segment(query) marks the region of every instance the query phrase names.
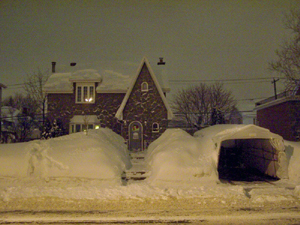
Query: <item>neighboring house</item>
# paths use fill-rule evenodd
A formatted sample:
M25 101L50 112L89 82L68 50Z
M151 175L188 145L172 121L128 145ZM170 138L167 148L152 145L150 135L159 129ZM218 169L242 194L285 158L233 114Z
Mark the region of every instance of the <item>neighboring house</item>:
M166 93L169 92L169 88L162 88L161 85L153 71L147 59L144 57L136 73L133 77L117 73L110 72L109 75L100 74L95 70L81 70L70 73L53 73L44 87L47 95L47 116L50 121L60 120L67 133L71 133L83 131L87 129L96 129L101 126L110 128L117 133L122 135L128 144L129 150L140 151L146 149L149 144L160 136L166 129L168 125L168 121L172 119L173 115L166 99Z
M300 141L300 84L292 91L286 92L279 94L276 99L275 96L265 99L255 104L256 116L256 124L260 126L268 129L272 132L281 135L285 140L294 141Z
M7 143L15 142L18 136L15 129L16 125L18 122L18 116L20 112L19 110L9 106L2 106L1 109L1 115L2 121L1 119L2 142Z

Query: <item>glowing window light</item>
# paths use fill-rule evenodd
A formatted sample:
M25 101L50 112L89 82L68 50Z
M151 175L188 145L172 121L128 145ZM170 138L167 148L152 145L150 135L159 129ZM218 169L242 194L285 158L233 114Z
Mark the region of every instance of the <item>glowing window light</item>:
M85 102L92 102L93 100L93 98L87 98L86 97Z

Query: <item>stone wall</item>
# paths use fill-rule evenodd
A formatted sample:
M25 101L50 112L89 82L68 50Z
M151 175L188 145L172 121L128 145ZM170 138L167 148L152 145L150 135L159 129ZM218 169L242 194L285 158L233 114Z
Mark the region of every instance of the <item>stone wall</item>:
M116 120L115 115L125 95L124 93L117 93L119 94L111 93L96 93L95 103L77 104L75 102L75 93L71 94L48 94L47 98L48 104L47 113L47 117L52 121L55 119L61 119L64 127L68 134L69 128L69 123L71 118L75 115L97 115L100 123L102 127L108 127L114 130L118 133L120 133L120 126Z
M156 86L151 76L146 64L144 64L131 93L128 100L123 112L124 123L122 131L122 136L126 139L128 139L128 125L133 121L139 121L142 123L144 131L144 142L146 146L150 144L153 140L157 139L166 129L168 124L167 117L167 110L164 104ZM159 132L155 133L152 132L152 123L158 123L160 127ZM141 85L144 81L148 83L148 91L141 91Z

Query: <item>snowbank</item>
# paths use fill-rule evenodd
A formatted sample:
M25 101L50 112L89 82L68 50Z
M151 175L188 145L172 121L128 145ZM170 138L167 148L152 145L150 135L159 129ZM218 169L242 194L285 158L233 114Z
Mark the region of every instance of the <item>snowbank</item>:
M289 179L300 184L300 172L299 174L300 168L300 142L284 141L285 146L285 150L289 164L288 169L289 175Z
M145 160L151 171L151 173L147 181L151 183L159 181L186 182L202 182L200 183L212 182L216 183L218 179L216 168L214 161L213 151L211 151L211 145L206 145L206 143L202 143L197 139L180 129L168 129L156 140L150 144Z
M47 140L41 140L25 143L5 145L0 145L0 177L11 177L15 178L36 177L47 179L54 177L81 178L104 179L116 179L120 180L122 172L126 169L130 167L130 162L126 146L122 137L116 134L109 129L104 128L97 130L89 130L88 135L86 135L82 132Z

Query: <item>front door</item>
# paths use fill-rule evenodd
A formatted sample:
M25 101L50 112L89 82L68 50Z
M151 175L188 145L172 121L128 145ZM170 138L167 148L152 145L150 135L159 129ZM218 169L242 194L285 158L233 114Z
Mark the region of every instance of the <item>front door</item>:
M142 124L138 121L134 121L129 124L129 150L132 151L136 152L139 151L143 151L143 128Z

